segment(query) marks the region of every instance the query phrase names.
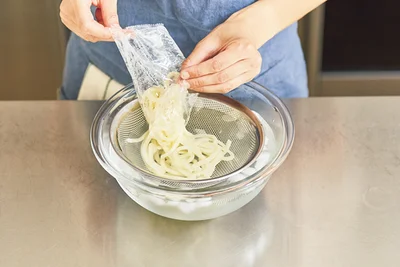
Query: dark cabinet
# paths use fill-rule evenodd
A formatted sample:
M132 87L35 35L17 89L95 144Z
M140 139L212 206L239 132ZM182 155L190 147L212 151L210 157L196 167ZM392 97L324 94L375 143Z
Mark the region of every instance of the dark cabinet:
M400 70L400 1L394 0L377 1L369 0L354 0L350 1L342 0L327 0L325 7L325 16L323 42L322 57L322 71L363 71Z

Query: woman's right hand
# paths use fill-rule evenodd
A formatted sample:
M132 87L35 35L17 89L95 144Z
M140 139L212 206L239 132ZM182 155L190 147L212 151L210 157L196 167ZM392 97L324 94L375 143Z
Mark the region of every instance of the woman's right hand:
M63 23L73 32L85 40L90 42L107 41L113 41L109 27L115 25L119 25L117 10L117 0L62 0L60 7L60 16ZM93 4L97 8L95 14L96 20L94 19L90 9Z

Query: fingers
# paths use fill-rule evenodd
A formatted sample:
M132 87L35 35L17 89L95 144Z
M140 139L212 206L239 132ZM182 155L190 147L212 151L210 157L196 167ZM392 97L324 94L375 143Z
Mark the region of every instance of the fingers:
M97 8L95 12L95 17L97 22L103 25L104 25L105 22L104 21L101 9Z
M247 60L243 60L229 67L224 69L219 72L208 75L202 76L195 78L186 80L190 87L190 88L195 90L202 87L209 85L222 84L231 80L241 75L246 72L253 67L253 62L248 59Z
M89 39L92 38L92 43L93 41L107 40L111 40L111 34L109 30L105 27L99 23L95 21L92 14L90 10L90 6L87 1L81 1L81 0L77 2L76 11L79 19L79 23L81 34Z
M181 76L182 79L186 79L200 77L208 74L220 72L222 70L237 62L246 58L256 57L258 53L257 49L252 45L248 43L244 41L238 41L227 45L226 49L214 57L208 60L196 65L189 67L182 67ZM194 54L195 50L191 53Z
M93 42L102 41L112 41L111 31L103 25L98 22L103 22L104 22L104 14L100 15L96 10L96 17L99 21L95 21L91 12L90 9L92 1L88 0L62 0L60 7L60 16L63 23L72 31L83 39L87 41ZM93 3L99 6L99 1Z
M102 15L104 22L104 26L109 27L116 24L117 25L119 25L119 21L117 11L117 0L100 0Z
M227 93L232 90L247 82L251 81L254 77L255 76L253 72L246 72L242 74L229 81L219 84L208 85L194 89L193 90L198 92L205 93L218 93L223 94Z
M81 38L86 40L89 41L91 41L86 39L85 39L83 35L82 35L78 25L71 17L67 16L63 16L63 14L61 14L61 19L64 25L73 32Z
M86 22L81 29L83 30L84 34L84 36L92 36L95 42L100 41L113 41L112 36L110 30L94 20L93 20Z
M242 39L238 39L225 45L225 49L220 52L214 57L194 66L187 67L181 71L181 77L192 90L209 93L225 93L235 88L243 83L247 82L254 78L260 71L262 62L262 58L255 46Z
M214 57L203 62L197 65L186 68L181 72L181 79L187 79L199 77L210 74L219 72L225 69L239 61L249 56L243 53L236 54L236 51L231 51L237 49L234 47L232 48L228 48L227 50L223 51Z
M196 65L212 57L217 53L219 48L220 48L219 39L212 34L210 34L197 44L193 51L192 52L182 64L181 69L183 70L191 66Z

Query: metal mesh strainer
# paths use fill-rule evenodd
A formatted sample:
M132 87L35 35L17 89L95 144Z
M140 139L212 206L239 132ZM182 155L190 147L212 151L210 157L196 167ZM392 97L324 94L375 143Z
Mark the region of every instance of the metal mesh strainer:
M199 95L198 99L191 113L187 126L188 131L195 134L202 133L213 134L220 140L225 143L229 140L232 140L231 150L235 156L234 160L226 162L224 161L218 164L212 178L216 178L223 177L238 172L245 167L251 164L258 156L264 143L264 138L262 125L252 111L238 102L232 99L222 95ZM141 143L133 143L127 142L127 138L137 138L144 134L149 128L141 108L137 99L130 103L121 110L122 114L115 117L119 119L117 127L111 135L117 137L112 139L113 146L129 163L143 172L151 174L144 163L140 154L140 149ZM171 180L169 186L171 186L178 181Z

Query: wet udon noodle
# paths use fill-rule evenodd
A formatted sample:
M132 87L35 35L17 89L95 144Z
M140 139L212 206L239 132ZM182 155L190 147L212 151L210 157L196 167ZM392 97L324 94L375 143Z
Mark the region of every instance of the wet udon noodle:
M140 150L141 156L145 164L149 171L158 176L171 179L206 179L211 177L214 172L217 165L222 161L230 161L234 159L234 155L230 150L231 142L229 139L226 144L218 140L216 136L209 134L193 134L187 131L185 117L188 93L186 89L183 89L177 82L179 74L174 72L169 74L163 86L155 86L148 89L142 94L141 102L142 109L149 124L149 128L140 138L128 138L126 141L130 143L135 143L142 142Z

